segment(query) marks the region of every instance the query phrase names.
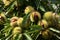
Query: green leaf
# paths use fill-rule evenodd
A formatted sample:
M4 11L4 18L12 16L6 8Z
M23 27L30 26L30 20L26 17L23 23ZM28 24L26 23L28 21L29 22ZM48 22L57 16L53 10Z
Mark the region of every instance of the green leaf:
M48 29L54 32L59 33L60 33L60 31L56 29L52 28L50 28Z
M30 30L42 30L43 28L41 26L37 25L33 25L29 27L32 29Z
M19 34L14 34L17 36L13 36L13 40L18 40Z
M23 34L26 36L27 40L33 40L29 34L25 33Z
M22 40L22 34L19 34L19 36L17 40Z
M23 27L28 23L26 22L30 20L28 20L30 15L29 12L25 17L24 15L24 19L22 23L22 27Z
M9 28L11 28L9 24L6 25L8 26L4 26L4 27L0 32L7 30Z
M3 33L0 32L0 38L5 37Z
M6 40L10 40L13 35L12 34L6 38Z
M2 40L5 39L9 39L12 35L12 29L9 29L7 32L3 33L5 35L1 38ZM7 34L5 34L5 33L6 33Z
M16 1L13 1L11 5L7 8L7 12L5 14L7 15L10 11L14 9L14 4L15 6L14 2Z
M45 12L45 10L43 6L38 7L43 11Z
M36 32L35 32L31 34L31 37L35 40L39 37L40 33L40 31Z
M27 31L24 32L31 34L32 33L38 32L44 29L40 26L38 25L33 25L29 27L31 28Z

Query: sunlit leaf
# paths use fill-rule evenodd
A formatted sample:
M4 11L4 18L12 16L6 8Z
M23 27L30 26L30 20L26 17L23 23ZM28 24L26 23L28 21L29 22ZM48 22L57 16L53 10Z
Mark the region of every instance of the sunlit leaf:
M29 34L25 33L23 34L26 36L27 40L33 40Z

